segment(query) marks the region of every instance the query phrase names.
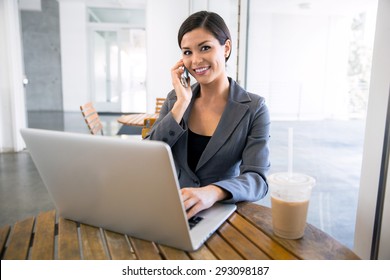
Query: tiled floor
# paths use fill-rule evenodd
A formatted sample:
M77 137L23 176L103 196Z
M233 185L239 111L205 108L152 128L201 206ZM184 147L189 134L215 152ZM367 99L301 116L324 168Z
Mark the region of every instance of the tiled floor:
M273 121L271 129L271 159L272 167L270 173L287 171L287 139L289 126L294 128L294 171L308 174L316 178L317 183L313 191L309 209L308 222L323 230L347 246L353 249L353 243L360 174L361 159L363 143L364 121L352 120L354 121L313 121L289 122ZM30 215L35 215L44 210L54 209L54 206L34 165L28 153L24 151L19 153L8 153L0 154L0 226L13 223ZM29 127L88 133L80 113L45 112L47 113L29 113ZM102 120L105 126L105 134L115 134L121 126L116 122L117 115L102 115ZM270 206L269 196L258 203ZM138 129L129 133L140 133Z

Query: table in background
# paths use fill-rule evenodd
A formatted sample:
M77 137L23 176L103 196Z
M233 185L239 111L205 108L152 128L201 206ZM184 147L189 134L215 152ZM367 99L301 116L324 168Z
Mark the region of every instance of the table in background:
M148 118L158 118L159 114L160 113L142 113L140 114L135 114L123 115L117 119L118 122L124 125L131 126L144 126L144 120Z
M1 259L140 259L168 259L172 260L207 259L346 259L360 259L352 251L325 233L308 223L303 238L296 240L290 240L279 238L272 233L271 209L252 203L239 203L236 211L208 240L200 249L194 252L187 252L140 239L79 223L56 216L55 210L41 213L36 218L32 217L16 223L13 227L5 226L0 229L0 247Z

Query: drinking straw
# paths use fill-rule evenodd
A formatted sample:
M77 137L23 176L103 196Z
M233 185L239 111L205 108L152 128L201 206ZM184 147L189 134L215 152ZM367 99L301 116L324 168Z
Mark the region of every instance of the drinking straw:
M293 128L289 127L291 128L288 128L288 174L289 178L291 178L293 173Z

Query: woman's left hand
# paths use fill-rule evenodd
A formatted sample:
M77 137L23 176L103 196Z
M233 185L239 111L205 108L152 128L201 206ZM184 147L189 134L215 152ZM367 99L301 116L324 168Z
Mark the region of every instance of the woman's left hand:
M187 212L187 217L188 219L192 217L201 211L206 209L212 206L216 202L224 199L229 195L226 191L221 188L214 185L208 185L208 186L197 188L185 188L181 189L182 198L185 208Z

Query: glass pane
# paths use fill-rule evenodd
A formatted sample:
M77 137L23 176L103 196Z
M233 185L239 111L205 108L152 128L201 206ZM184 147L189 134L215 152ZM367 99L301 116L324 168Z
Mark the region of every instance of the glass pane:
M95 102L101 102L116 103L120 101L118 89L118 77L119 57L117 33L113 31L94 31L93 36L93 65L94 81L93 90L95 97Z
M317 184L313 191L309 209L308 222L325 231L349 247L353 248L353 243L362 153L371 59L376 13L376 1L319 1L296 4L288 1L274 0L250 1L249 12L248 54L247 71L247 90L265 96L271 115L271 173L287 171L288 157L287 147L289 126L294 129L294 172L306 173L316 178ZM270 205L268 197L262 203Z
M121 62L122 84L122 112L145 112L146 110L146 54L146 32L142 29L130 29L126 30L122 30L120 34L121 36Z

